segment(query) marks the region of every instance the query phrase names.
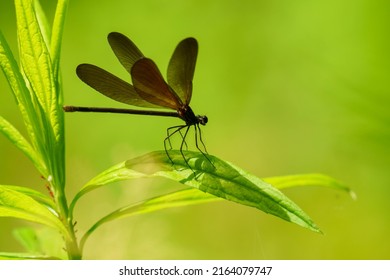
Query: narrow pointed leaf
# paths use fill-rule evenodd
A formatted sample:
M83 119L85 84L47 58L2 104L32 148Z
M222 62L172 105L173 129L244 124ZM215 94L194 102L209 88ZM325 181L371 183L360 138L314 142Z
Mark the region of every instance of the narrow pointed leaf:
M91 234L99 227L107 222L118 219L140 214L176 207L187 206L216 201L221 201L224 199L204 192L200 192L198 189L190 188L153 198L121 208L107 215L94 224L85 234L82 238L80 243L82 248ZM297 175L282 176L274 177L264 178L265 181L271 184L278 189L307 186L317 186L336 189L347 192L354 198L353 192L348 187L336 180L328 176L321 174L299 174ZM89 182L79 194L81 195L94 189L113 182L140 177L144 177L145 174L137 171L126 168L126 163L122 163L107 170ZM142 160L138 163L142 166Z
M35 200L29 196L20 192L11 189L6 186L0 185L0 216L7 217L12 217L22 219L52 227L60 231L65 236L67 236L66 230L64 226L58 218L45 206L39 203Z
M33 0L33 5L38 24L39 24L39 29L41 30L42 36L45 42L46 46L50 46L51 34L51 29L44 11L40 2L40 0Z
M59 133L59 126L57 116L58 102L53 74L50 54L42 34L32 1L19 0L15 0L16 13L18 33L18 38L20 49L20 60L24 74L28 80L32 91L37 98L38 101L50 123L55 137L58 137Z
M164 209L193 205L217 201L222 201L223 199L207 193L205 193L193 188L189 188L147 200L121 208L111 213L100 220L89 230L86 235L90 235L96 228L105 223L116 219L123 218L135 215L152 212ZM353 192L348 187L332 178L322 174L301 174L297 175L283 176L264 178L265 181L271 184L276 188L279 189L308 186L317 186L337 189L349 193L351 197L355 197Z
M356 198L356 194L346 185L331 177L326 175L313 173L315 174L302 174L265 178L264 180L279 189L295 187L312 186L316 186L330 188L346 192L354 199Z
M308 216L293 202L282 193L269 184L229 163L221 160L213 156L208 156L214 164L212 166L202 154L195 152L184 152L187 159L192 170L188 168L186 163L182 157L180 151L169 151L171 157L174 163L173 167L164 150L150 153L115 166L89 182L81 191L82 195L106 183L122 180L127 178L156 177L163 177L168 178L198 189L209 194L244 205L253 207L304 227L319 232L320 230Z
M0 65L11 88L15 99L18 105L28 132L29 132L30 137L34 137L34 129L32 125L34 123L33 116L31 99L30 94L19 68L19 67L3 35L0 30ZM35 142L35 138L30 139Z
M53 199L47 195L28 187L9 185L2 185L3 188L5 188L13 190L24 194L32 198L38 202L52 209L55 209L55 205Z
M97 188L101 187L107 184L119 181L125 180L145 177L144 173L137 172L133 170L125 168L125 162L113 166L104 172L103 172L91 180L76 194L71 203L69 209L70 213L72 213L76 203L81 197L87 193L92 191Z
M60 81L55 79L49 47L46 43L42 34L41 25L37 18L44 18L44 14L40 14L40 9L34 6L34 0L15 0L15 6L17 25L21 70L28 86L32 106L28 106L30 109L29 115L32 123L34 125L33 130L29 133L33 138L32 145L40 155L48 170L49 175L44 177L52 177L52 185L55 188L63 188L65 180L64 169L64 131L63 122L64 114L62 108Z
M15 0L16 15L17 19L18 37L20 48L20 61L27 79L30 81L32 89L37 96L40 103L45 110L45 111L49 112L51 107L50 100L55 100L54 95L54 88L53 79L50 74L51 72L51 59L37 19L33 5L33 1Z
M53 24L53 27L51 41L51 52L52 62L54 70L54 77L57 82L59 78L59 67L61 48L64 26L66 14L69 4L69 0L58 0L57 6Z
M49 256L45 255L28 253L20 253L4 252L0 252L0 260L58 260L58 258L53 256Z
M30 159L38 170L43 176L47 175L47 171L42 161L42 160L36 152L23 136L22 136L18 130L2 117L0 115L0 132L2 133L19 149Z
M82 249L84 245L89 236L99 227L103 224L110 221L135 215L142 214L165 209L177 207L186 206L203 203L215 201L222 200L222 199L212 195L205 193L193 188L190 188L157 197L144 201L125 207L119 209L102 218L89 229L82 238L80 244Z

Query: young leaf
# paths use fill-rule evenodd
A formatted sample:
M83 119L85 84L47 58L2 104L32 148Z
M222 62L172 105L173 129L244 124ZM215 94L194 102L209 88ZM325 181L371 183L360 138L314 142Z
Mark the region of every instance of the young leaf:
M36 152L27 141L14 126L13 126L0 115L0 132L4 134L8 139L28 157L33 163L38 170L43 176L48 175L45 167L42 160Z
M55 88L52 73L50 55L43 37L40 28L35 12L32 1L20 0L15 0L16 16L17 20L18 38L20 49L20 61L25 74L30 83L31 89L37 97L40 105L41 105L45 112L52 112L55 108L54 104L56 104Z
M44 39L46 46L48 46L50 45L51 33L50 24L49 26L48 20L43 9L41 5L40 0L33 0L32 3L34 8L37 21L39 25L39 29L41 30L42 36Z
M42 255L38 254L24 253L16 253L4 252L0 252L0 260L58 260L58 258L57 257Z
M59 219L59 218L55 216L51 210L38 202L27 195L7 187L8 186L0 185L0 216L7 217L12 217L22 219L33 222L49 226L54 228L61 232L65 236L67 236L67 232L66 229Z
M329 176L321 174L299 174L293 175L281 176L263 179L267 182L279 189L289 188L293 187L312 186L317 186L331 188L347 192L354 199L356 198L356 194L348 187L342 183Z
M18 105L28 132L33 142L36 143L36 142L33 124L37 123L34 112L30 94L19 68L19 67L3 35L0 30L0 65L11 88L16 101Z
M91 191L95 189L103 186L107 184L119 181L125 180L145 177L145 174L134 171L125 167L125 162L123 162L114 166L103 172L88 182L76 195L72 201L69 208L70 213L72 214L74 207L76 203L82 196Z
M60 54L61 48L62 36L64 27L65 17L67 9L69 2L69 0L59 0L57 4L56 12L55 14L52 33L51 48L51 52L52 60L54 71L54 77L56 81L58 81L59 69Z
M28 187L17 186L9 185L2 185L2 188L6 188L12 190L22 193L32 198L38 202L52 209L55 209L55 205L52 198L40 192Z
M82 238L80 242L80 246L82 249L87 239L98 227L107 222L118 219L140 214L171 208L191 205L222 200L222 199L212 195L205 193L193 188L190 188L153 198L144 201L125 207L119 209L115 211L104 217L94 224L85 234Z
M21 71L8 45L1 32L0 33L0 65L12 90L27 129L33 147L37 154L39 154L42 161L44 160L42 151L44 151L48 145L44 145L49 141L44 141L44 138L50 135L50 130L46 130L46 133L42 131L42 127L43 123L48 122L45 117L41 106L37 100L37 98L28 88L24 79L24 76ZM49 172L45 161L44 169L39 163L37 167L43 176L48 177ZM20 30L27 29L27 27L22 27L23 21L17 25ZM24 53L24 49L21 49L21 53L25 54L29 52ZM34 68L33 64L30 68Z

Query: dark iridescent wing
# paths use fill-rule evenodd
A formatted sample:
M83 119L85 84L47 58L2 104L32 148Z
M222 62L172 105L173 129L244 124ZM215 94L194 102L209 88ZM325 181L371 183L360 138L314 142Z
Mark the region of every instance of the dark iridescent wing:
M112 74L96 66L89 64L82 64L77 67L76 72L79 78L84 82L99 92L108 97L119 102L135 106L155 108L162 107L157 104L151 103L146 100L139 95L132 85L124 81Z
M172 56L168 66L167 77L168 83L178 95L184 104L188 105L190 102L192 94L192 82L194 74L198 50L198 45L196 39L192 38L186 38L179 43L174 52Z
M150 59L146 58L142 58L135 62L131 70L131 74L134 88L141 97L145 100L156 105L176 110L182 107L183 104L179 98L172 90L164 80L162 76L155 63Z
M130 39L122 34L117 32L113 32L108 35L108 41L113 51L120 62L130 74L132 67L136 61L144 56L142 53Z

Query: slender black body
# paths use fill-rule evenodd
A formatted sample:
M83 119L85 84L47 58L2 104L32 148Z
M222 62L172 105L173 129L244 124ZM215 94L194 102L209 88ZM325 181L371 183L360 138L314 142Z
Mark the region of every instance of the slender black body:
M90 107L70 106L64 106L63 108L65 112L87 112L94 113L92 112L105 113L114 113L125 114L144 115L159 116L172 117L176 117L181 118L179 114L177 112L165 111L142 110L128 109L117 108L97 107Z
M185 140L190 127L194 126L195 134L195 143L198 150L211 162L206 155L207 151L203 142L199 125L205 125L209 119L205 116L195 115L189 104L192 96L192 84L198 49L197 41L193 38L188 38L181 41L176 48L169 62L167 74L168 84L163 78L155 63L150 59L145 57L142 53L130 39L119 33L113 32L108 35L109 43L119 61L129 73L132 79L132 85L101 68L91 64L80 64L75 71L81 80L102 94L121 103L140 107L169 109L173 111L145 110L89 107L69 106L64 106L64 112L92 112L109 113L132 114L171 117L176 117L181 119L186 123L184 124L168 128L164 144L165 151L170 159L168 151L171 147L170 137L179 132L182 138L180 149L183 158L188 166L188 162L183 153L183 147L187 145ZM199 142L203 145L200 149Z

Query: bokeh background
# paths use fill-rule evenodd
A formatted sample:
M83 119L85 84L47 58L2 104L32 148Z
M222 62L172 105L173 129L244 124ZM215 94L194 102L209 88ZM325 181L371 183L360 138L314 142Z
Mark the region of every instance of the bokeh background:
M318 172L330 175L348 184L359 197L354 201L345 193L317 187L308 187L285 190L286 194L305 210L323 230L324 235L317 234L251 208L224 202L173 209L115 221L100 227L85 246L85 258L94 259L390 259L390 202L389 146L390 140L389 80L390 68L390 2L385 0L328 0L306 1L270 0L158 1L154 0L132 1L124 0L104 1L70 0L62 50L62 70L66 105L125 107L95 92L80 81L74 73L79 63L89 62L107 69L125 79L130 79L111 51L106 39L108 32L118 31L130 37L146 55L154 59L164 74L174 48L181 39L190 36L197 38L200 47L194 81L194 91L191 105L195 112L209 116L209 123L202 129L209 152L261 177ZM179 124L181 120L138 116L86 114L66 115L67 185L69 200L80 187L95 175L116 163L162 148L166 127ZM130 203L182 188L179 184L164 180L138 180L108 186L84 197L76 210L79 234L105 213ZM44 184L30 162L1 135L0 140L0 183L28 186L44 191ZM0 27L16 53L17 48L13 0L1 0L0 5ZM22 130L21 119L5 79L0 75L0 113ZM27 224L12 219L0 218L0 251L18 251L23 250L12 237L12 229ZM52 20L56 1L46 0L41 2Z

